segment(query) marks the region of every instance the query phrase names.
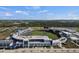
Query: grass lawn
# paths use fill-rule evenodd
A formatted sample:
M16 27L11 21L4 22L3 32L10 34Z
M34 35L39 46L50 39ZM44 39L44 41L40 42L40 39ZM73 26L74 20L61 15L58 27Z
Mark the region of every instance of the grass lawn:
M30 27L35 30L41 30L45 28L42 27Z
M79 32L79 28L76 28L76 31Z
M54 34L48 32L42 31L32 31L32 35L38 35L47 36L52 39L57 39L58 37Z

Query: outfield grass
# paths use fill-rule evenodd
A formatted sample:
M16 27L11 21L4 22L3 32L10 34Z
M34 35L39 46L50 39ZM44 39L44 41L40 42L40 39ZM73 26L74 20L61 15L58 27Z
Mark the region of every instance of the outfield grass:
M79 28L76 28L76 31L79 32Z
M47 32L43 31L32 31L32 35L38 35L47 36L52 39L57 39L58 38L57 35Z
M42 27L30 27L35 30L41 30L45 28Z

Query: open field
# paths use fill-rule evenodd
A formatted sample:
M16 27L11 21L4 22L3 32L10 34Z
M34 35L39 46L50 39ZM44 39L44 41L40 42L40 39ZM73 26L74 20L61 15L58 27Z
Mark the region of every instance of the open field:
M37 30L43 30L45 28L43 27L31 27L32 29Z
M3 27L1 28L0 29L0 39L4 39L10 35L10 34L15 32L15 28L13 27L14 28L10 27Z

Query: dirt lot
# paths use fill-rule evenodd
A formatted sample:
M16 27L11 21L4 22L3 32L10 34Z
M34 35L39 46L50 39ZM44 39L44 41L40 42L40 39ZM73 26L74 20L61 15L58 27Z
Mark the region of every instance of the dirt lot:
M4 39L10 35L11 33L15 32L15 28L9 27L11 28L0 28L0 39Z

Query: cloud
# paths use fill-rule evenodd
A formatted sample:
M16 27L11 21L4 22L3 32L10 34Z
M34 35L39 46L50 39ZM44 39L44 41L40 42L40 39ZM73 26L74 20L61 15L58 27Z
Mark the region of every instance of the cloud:
M77 11L73 11L75 10L71 11L70 11L62 13L47 13L46 15L48 20L49 19L67 19L65 20L73 19L71 20L75 19L73 20L78 19L79 19L79 12ZM47 16L47 14L48 14L48 15Z
M0 12L0 16L13 16L13 13L11 12Z
M39 6L32 6L33 9L37 9L35 10L42 8Z
M0 9L7 10L11 10L8 8L4 7L0 7Z
M16 11L16 13L22 13L24 11Z
M68 11L68 16L71 16L69 17L74 16L75 16L77 12L75 11L70 11L69 13Z
M47 10L43 10L39 11L39 13L47 13L49 11Z
M24 11L16 10L15 13L27 15L28 15L30 14L26 11Z
M69 13L68 11L67 18L74 19L79 19L79 12L77 11L70 11Z
M5 12L4 15L7 16L12 16L12 13L8 12Z

